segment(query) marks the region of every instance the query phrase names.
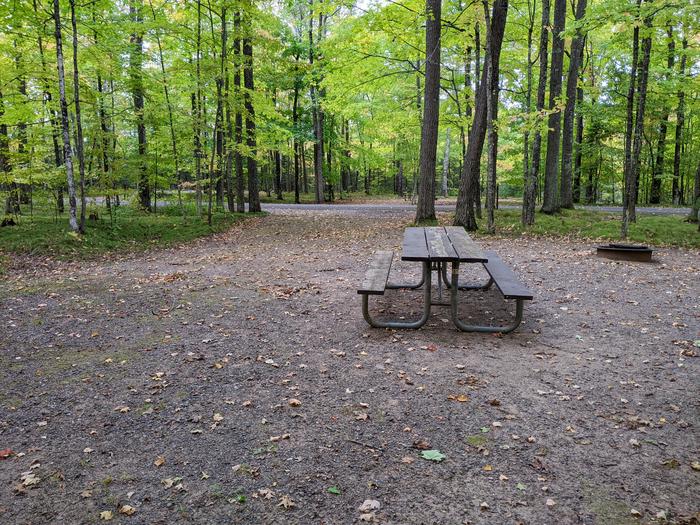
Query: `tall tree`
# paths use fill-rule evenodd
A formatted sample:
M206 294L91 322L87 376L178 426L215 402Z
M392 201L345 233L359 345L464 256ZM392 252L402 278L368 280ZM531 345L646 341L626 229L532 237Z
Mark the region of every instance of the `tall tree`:
M539 71L536 109L538 116L538 125L535 130L532 149L531 162L524 188L522 218L523 225L532 225L535 221L535 205L541 158L542 135L539 123L539 119L544 109L545 101L548 66L548 29L550 21L550 0L542 0L541 29L539 47Z
M440 43L441 23L441 0L427 0L426 4L425 59L425 87L424 94L419 167L418 196L416 214L416 222L435 219L434 190L439 117L440 63L441 47Z
M80 98L80 91L78 59L78 36L75 6L75 0L70 0L71 19L72 29L73 63L73 78L74 100L76 131L76 152L78 160L80 197L81 205L80 210L79 229L80 233L84 233L85 225L86 200L85 187L85 175L84 142Z
M659 125L656 154L656 159L653 165L652 178L649 199L649 203L658 205L661 201L662 177L664 168L666 139L669 115L669 109L665 105ZM675 62L675 43L672 24L667 27L667 46L668 50L666 79L668 80L672 74Z
M147 211L151 211L150 187L148 174L147 153L147 141L144 108L143 57L143 31L142 0L129 0L129 12L133 30L130 38L129 71L137 132L138 150L138 190L140 206Z
M625 194L623 198L623 213L621 231L621 236L624 240L628 234L629 222L636 222L636 209L638 182L642 142L644 131L644 122L651 50L652 46L652 37L651 33L652 21L652 16L648 15L644 17L645 34L641 43L642 57L638 67L639 81L636 96L637 102L634 131L631 141L632 147L630 164L625 183Z
M323 203L325 199L324 189L325 185L323 168L324 164L324 115L320 103L320 99L317 74L314 70L314 62L316 54L314 39L314 19L315 15L314 0L309 0L309 25L308 29L309 61L312 77L310 88L314 137L314 173L316 184L316 203ZM321 35L323 34L324 16L323 12L319 9L318 22L318 36L316 43L320 40Z
M681 203L682 197L680 190L680 175L681 153L683 138L683 131L685 124L685 92L684 88L688 39L684 37L682 43L682 52L680 64L680 88L678 92L678 104L676 112L675 142L674 147L674 157L672 187L672 202L677 205Z
M60 107L61 121L63 144L63 158L66 169L69 199L69 222L71 229L78 234L80 230L77 218L77 209L76 192L74 180L72 148L71 149L68 110L66 92L62 36L61 18L59 0L53 0L53 15L55 26L55 37Z
M246 127L246 143L248 150L247 166L248 176L248 203L250 212L261 212L257 166L257 157L255 111L253 103L254 84L253 69L252 14L247 8L243 13L244 19L243 40L242 44L243 52L243 66L245 95Z
M569 66L566 91L566 103L564 112L562 146L561 169L560 204L564 208L573 208L573 163L574 125L575 109L579 76L579 68L583 58L585 33L580 25L585 15L587 0L578 0L575 16L576 20L576 33L571 44Z
M475 209L475 194L478 195L478 190L481 156L487 128L487 100L489 93L487 87L486 72L488 68L484 67L481 72L475 103L473 124L469 134L467 150L463 165L455 214L455 225L463 226L468 230L472 231L477 229ZM490 18L491 22L490 33L491 38L490 45L491 60L497 63L500 59L501 49L504 35L508 3L507 0L495 0Z
M556 213L560 208L558 197L558 164L561 136L561 111L559 107L562 85L564 49L564 39L562 34L565 29L566 15L566 0L555 0L554 7L554 19L552 31L552 50L550 74L549 101L549 110L546 159L545 164L544 191L542 213Z

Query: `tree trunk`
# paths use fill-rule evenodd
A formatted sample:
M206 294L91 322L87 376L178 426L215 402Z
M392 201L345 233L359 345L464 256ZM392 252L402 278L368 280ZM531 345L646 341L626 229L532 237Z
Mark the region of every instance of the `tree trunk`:
M298 132L298 108L299 88L299 84L295 76L292 110L293 131L294 165L294 202L299 205L300 201L299 189L300 179L300 157L299 153L300 145L297 140Z
M700 223L700 215L699 216L700 208L700 159L695 173L694 183L694 187L693 200L689 219L691 222L696 221ZM699 225L700 230L700 224Z
M552 50L550 74L549 105L549 110L546 159L545 163L544 194L542 212L551 214L558 212L560 208L558 186L558 163L561 138L561 110L556 108L561 95L564 51L564 39L562 33L565 29L566 13L566 0L555 0L554 11L554 20L552 32Z
M235 139L236 147L234 155L234 160L236 171L236 206L239 213L245 213L245 181L243 163L243 157L241 152L241 148L243 143L243 114L239 102L242 98L241 79L242 59L241 42L240 38L241 30L241 13L237 10L234 15L234 89L236 102L235 123Z
M425 83L419 167L418 196L416 215L416 222L435 219L434 192L435 178L436 156L439 120L440 59L441 5L441 0L427 0L426 7L426 44Z
M243 43L245 101L246 117L246 144L248 148L248 157L247 161L248 177L248 200L250 212L260 212L259 188L257 168L257 157L255 113L252 98L254 88L253 65L253 49L251 37L252 29L252 14L244 12L245 20L245 25Z
M316 203L323 203L325 198L324 189L324 175L323 171L324 157L324 148L323 113L320 107L317 80L313 75L314 65L314 39L313 35L314 25L314 0L309 0L309 26L308 30L309 48L309 64L312 71L312 77L310 90L312 109L312 116L314 136L314 167ZM323 29L320 26L322 22L322 15L319 15L319 35Z
M577 88L577 105L576 128L574 167L573 200L575 203L579 203L581 199L581 178L582 156L582 147L584 127L582 104L583 102L583 88L579 85Z
M69 223L71 228L75 233L79 233L79 226L77 218L77 210L76 193L74 181L72 152L70 140L70 135L65 81L64 62L62 42L62 35L59 0L53 0L53 15L55 26L55 33L60 106L63 144L63 149L64 153L63 158L66 169L67 177L69 200Z
M550 13L549 0L542 0L541 30L538 54L539 58L539 70L537 98L536 102L537 118L537 126L534 137L531 156L529 150L529 133L526 131L524 143L525 148L524 159L525 174L521 220L524 227L534 224L535 216L535 204L537 192L537 183L539 175L541 144L540 115L544 107L548 62L548 32ZM531 17L531 23L528 34L527 94L526 105L526 113L530 115L531 103L532 63L531 56L532 30L534 23L534 5L528 10L533 13Z
M467 150L463 165L455 215L455 225L463 226L468 230L473 231L477 229L475 213L475 197L479 193L480 160L486 133L487 121L487 101L488 93L485 75L487 68L482 71L475 103L473 124L469 134ZM505 26L508 3L507 0L495 0L491 16L491 53L492 59L495 63L499 62Z
M639 82L637 94L637 104L631 158L629 172L625 190L625 201L623 205L623 215L621 233L623 239L627 238L629 222L636 222L636 200L643 133L643 124L645 109L652 38L646 35L642 40L641 46L642 50L642 58L639 64ZM652 22L651 18L647 17L644 22L645 28L650 29Z
M450 128L448 127L445 133L445 147L443 161L442 188L442 194L444 198L448 197L449 162L450 150Z
M495 123L498 117L499 80L499 55L494 55L493 34L492 35L494 25L500 25L500 21L489 21L488 0L483 0L486 24L490 29L487 33L487 51L484 65L487 69L487 85L488 89L487 110L488 151L487 162L487 196L486 200L487 214L487 229L489 233L495 233L495 216L497 176L496 170L498 143L498 130ZM503 16L502 26L506 23L508 4L507 0L503 0L502 9L494 10L494 16Z
M663 112L659 126L656 154L656 160L653 167L649 201L650 204L659 204L661 200L662 180L665 156L666 139L669 115L669 109L665 106ZM673 28L670 24L667 29L668 44L667 70L666 77L667 81L672 74L675 62L675 44L673 32Z
M172 106L170 98L169 89L165 67L162 45L159 32L156 30L155 36L159 55L160 68L164 94L167 109L173 158L175 167L175 174L177 182L178 203L181 213L184 218L184 211L181 192L181 174L179 164L179 159L176 136L174 125ZM153 5L152 0L149 0L152 15L154 23L158 21Z
M10 172L11 169L9 157L9 141L7 124L4 122L3 117L5 113L4 106L4 97L2 91L0 91L0 173L6 174ZM10 214L14 213L13 206L10 195L6 200L4 212L6 214Z
M143 74L142 68L143 64L143 21L141 12L142 6L142 0L130 0L129 5L130 18L134 28L130 38L130 52L129 69L136 122L138 143L138 170L139 174L138 189L140 205L146 211L151 211L149 179L147 169L147 143L144 113L144 97Z
M566 95L566 103L564 112L562 146L561 169L560 205L563 208L573 208L573 153L575 109L580 65L583 59L583 55L585 35L578 27L571 44L569 68L567 80ZM575 16L577 22L581 21L585 15L586 5L586 0L578 0Z
M84 158L83 135L80 100L80 91L78 61L78 40L77 23L75 9L75 0L70 0L71 19L72 29L73 63L74 105L75 109L76 131L77 138L76 143L76 152L78 160L80 197L81 205L80 209L79 228L80 233L84 233L85 225L86 196L85 193L85 163Z
M678 104L676 112L677 118L676 118L673 171L672 188L672 198L673 204L679 205L682 200L682 194L680 190L680 161L683 137L683 128L685 124L685 93L682 86L678 93ZM685 79L686 57L688 45L688 40L684 38L682 44L683 51L681 56L680 69L681 87Z

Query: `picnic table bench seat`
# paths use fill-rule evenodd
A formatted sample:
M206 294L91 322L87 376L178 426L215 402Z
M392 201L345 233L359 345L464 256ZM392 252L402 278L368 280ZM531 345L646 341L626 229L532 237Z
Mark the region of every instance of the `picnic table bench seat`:
M394 254L393 251L376 251L371 258L370 263L360 287L356 293L366 295L384 295L385 292Z
M500 258L495 252L485 252L489 261L482 264L505 299L528 300L533 300L533 293L520 282L515 274Z

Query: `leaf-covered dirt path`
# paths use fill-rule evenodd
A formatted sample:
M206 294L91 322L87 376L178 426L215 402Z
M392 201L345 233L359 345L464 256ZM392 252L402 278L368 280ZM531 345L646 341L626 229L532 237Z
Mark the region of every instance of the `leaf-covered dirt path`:
M0 522L16 524L65 523L111 523L410 524L516 523L551 524L697 523L700 500L699 402L700 253L673 249L658 250L655 264L619 263L593 257L591 247L562 241L480 238L483 247L496 250L537 294L526 307L524 324L507 337L457 332L439 307L423 330L398 332L372 329L363 321L356 289L373 249L395 248L398 261L402 230L411 217L404 212L376 219L322 212L290 211L246 222L230 232L179 248L100 263L40 266L27 259L0 286ZM464 296L462 317L511 315L495 290ZM420 292L391 291L372 307L408 317L419 312ZM416 266L396 261L393 275L397 281L418 275ZM445 455L441 462L420 457L428 449ZM464 279L479 279L476 269L466 269Z

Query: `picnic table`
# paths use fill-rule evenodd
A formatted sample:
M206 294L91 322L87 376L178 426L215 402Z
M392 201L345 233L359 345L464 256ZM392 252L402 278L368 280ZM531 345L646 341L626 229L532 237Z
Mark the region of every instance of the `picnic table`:
M495 253L482 251L478 244L460 227L409 227L404 230L401 260L422 263L422 277L418 283L397 284L389 282L389 275L393 258L393 251L376 251L358 293L363 296L362 303L363 317L371 326L381 328L421 328L428 320L433 306L449 306L452 322L462 331L509 333L522 323L523 301L532 299L533 295ZM516 303L515 320L506 326L472 325L463 322L458 316L459 290L488 290L494 283L505 299L514 299ZM385 289L417 289L422 287L424 295L422 316L416 321L393 320L387 321L376 320L369 314L369 295L384 295ZM475 285L459 284L459 264L481 264L490 277L487 283ZM434 302L432 294L432 274L434 270L437 274L438 300ZM442 283L449 289L450 303L442 302ZM451 268L451 280L447 274L448 264Z

